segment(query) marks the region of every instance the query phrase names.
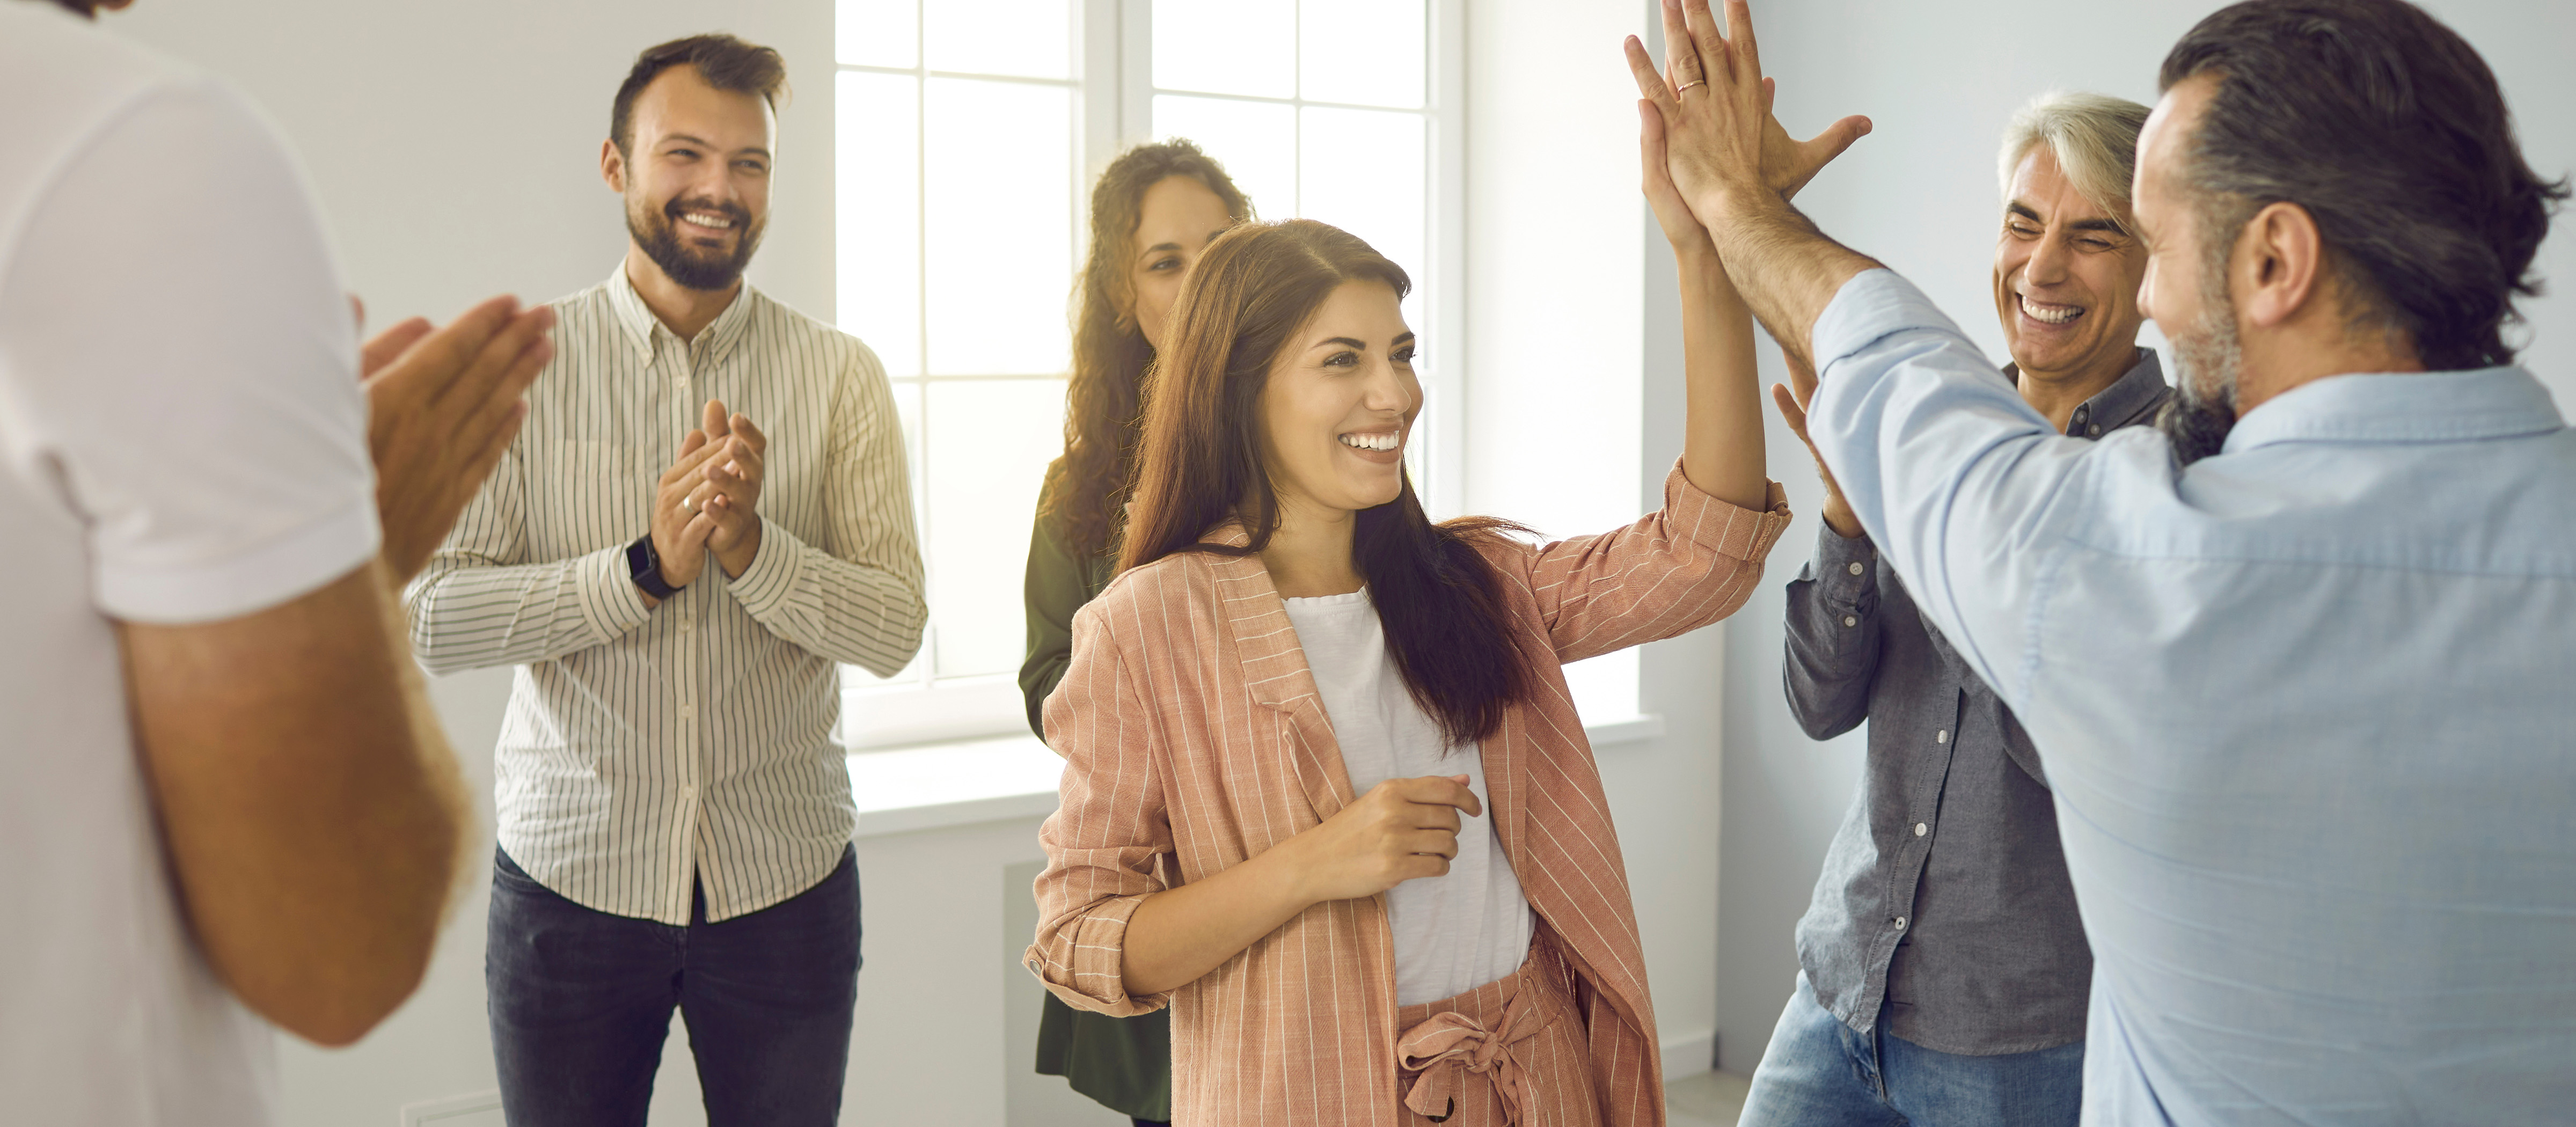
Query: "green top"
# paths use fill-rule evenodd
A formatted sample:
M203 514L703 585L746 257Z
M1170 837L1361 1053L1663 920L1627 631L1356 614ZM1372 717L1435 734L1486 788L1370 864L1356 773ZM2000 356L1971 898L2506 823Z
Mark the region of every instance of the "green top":
M1038 1038L1036 1069L1041 1074L1065 1076L1072 1088L1115 1111L1135 1119L1160 1122L1170 1118L1170 1042L1168 1010L1123 1019L1072 1008L1050 993L1045 997ZM1042 706L1070 666L1071 622L1078 609L1101 592L1112 577L1114 562L1106 556L1077 557L1066 549L1058 530L1041 516L1033 530L1024 586L1028 649L1019 678L1032 731L1043 737Z
M1076 559L1046 518L1041 517L1033 529L1024 585L1028 653L1017 679L1024 695L1031 730L1043 739L1042 706L1070 665L1072 619L1080 607L1098 595L1111 579L1114 561L1104 555Z

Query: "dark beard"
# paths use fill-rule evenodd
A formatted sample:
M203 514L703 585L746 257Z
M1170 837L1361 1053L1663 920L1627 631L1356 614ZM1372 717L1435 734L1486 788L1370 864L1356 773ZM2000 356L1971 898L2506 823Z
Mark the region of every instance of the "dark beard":
M747 210L732 204L689 204L676 198L658 214L644 213L631 204L626 211L630 236L664 274L686 289L715 292L735 287L765 232L765 223L753 224ZM676 229L679 214L686 209L723 214L733 221L740 234L735 252L715 258L682 243Z
M2153 426L2168 439L2179 465L2185 466L2219 453L2238 416L2237 399L2243 349L2236 331L2231 295L2226 284L2224 255L2217 255L2204 264L2200 321L2187 334L2168 334L2175 353L2177 373L2176 392L2160 409Z
M2179 465L2186 466L2220 452L2236 420L2233 407L2200 398L2190 390L2187 381L2159 410L2153 426L2167 438Z

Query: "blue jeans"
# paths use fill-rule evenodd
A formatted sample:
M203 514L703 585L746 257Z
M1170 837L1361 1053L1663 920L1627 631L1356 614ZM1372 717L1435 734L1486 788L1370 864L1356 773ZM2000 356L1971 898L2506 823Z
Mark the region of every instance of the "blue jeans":
M687 1024L710 1126L828 1127L837 1122L851 1035L861 933L855 853L847 848L839 866L820 884L769 908L714 924L706 922L702 887L693 898L691 923L684 927L597 912L549 891L496 849L486 958L489 1019L506 1119L514 1127L642 1127L674 1006Z
M1739 1127L1843 1127L1847 1125L1920 1125L1924 1127L2072 1127L2079 1121L2083 1042L2023 1053L1977 1056L1938 1052L1885 1033L1883 1017L1867 1034L1853 1031L1819 1003L1802 972L1752 1080Z

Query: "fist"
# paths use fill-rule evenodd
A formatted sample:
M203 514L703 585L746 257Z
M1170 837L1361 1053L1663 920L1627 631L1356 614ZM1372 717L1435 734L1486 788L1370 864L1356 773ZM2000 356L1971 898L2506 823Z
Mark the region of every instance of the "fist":
M1468 786L1468 775L1392 779L1379 784L1343 810L1291 840L1299 846L1307 900L1318 902L1373 896L1409 879L1445 875L1458 850L1457 840L1463 817L1481 816L1482 804Z

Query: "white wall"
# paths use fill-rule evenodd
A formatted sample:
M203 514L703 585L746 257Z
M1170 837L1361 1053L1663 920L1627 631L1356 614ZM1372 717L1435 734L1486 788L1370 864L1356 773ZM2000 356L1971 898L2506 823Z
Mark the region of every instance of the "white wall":
M1829 234L1907 274L1996 357L2003 355L1988 285L1998 210L1994 149L2009 112L2045 87L2090 89L2153 103L2157 67L2171 44L2217 3L2108 0L2044 12L2002 0L1971 0L1939 5L1809 0L1758 7L1765 64L1779 82L1778 114L1802 137L1846 112L1871 115L1877 128L1798 200ZM1775 557L1769 589L1728 624L1719 1008L1723 1064L1747 1072L1755 1065L1797 971L1791 929L1808 900L1824 849L1857 781L1862 733L1819 745L1804 738L1786 712L1780 688L1781 588L1808 556L1821 494L1807 454L1775 419L1768 435L1772 475L1790 486L1792 505L1806 515ZM2426 5L2484 53L2517 113L2527 156L2545 177L2576 169L2576 69L2566 64L2576 34L2576 6L2542 0L2432 0ZM2576 406L2575 242L2563 231L2543 247L2540 270L2559 281L2559 294L2525 303L2532 343L2522 359L2551 386L2563 410Z

